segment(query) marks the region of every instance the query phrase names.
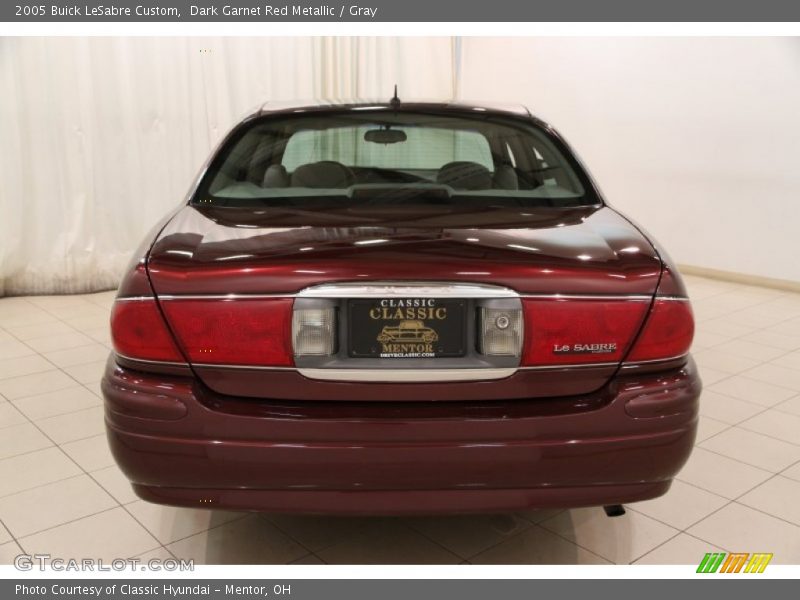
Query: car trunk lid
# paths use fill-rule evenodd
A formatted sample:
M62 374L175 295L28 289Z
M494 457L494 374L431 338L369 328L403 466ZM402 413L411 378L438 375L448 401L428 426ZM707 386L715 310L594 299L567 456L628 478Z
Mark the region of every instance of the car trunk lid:
M582 207L567 209L484 209L380 207L318 211L275 208L186 207L162 230L148 257L148 273L169 324L199 377L217 393L297 399L412 399L420 396L404 383L406 392L376 393L383 386L343 380L311 382L293 370L292 362L270 365L285 372L273 376L284 383L265 392L263 365L249 363L221 365L189 349L174 307L181 302L204 302L203 317L194 320L202 326L220 316L220 324L236 322L231 309L247 302L284 303L310 287L330 284L387 282L437 285L443 283L487 285L513 291L528 303L582 301L590 324L615 318L621 302L636 301L642 309L629 316L616 352L603 354L605 339L577 338L568 340L590 356L560 358L537 373L534 364L500 380L482 382L482 398L535 397L539 395L573 395L597 390L612 375L643 322L660 277L661 261L649 241L625 219L608 207ZM229 326L226 335L242 345L257 344L259 336L292 336L285 322L272 324L250 319L241 327ZM427 399L472 399L474 390L444 379L441 385L427 384ZM556 386L553 371L574 370ZM526 317L532 323L546 312L537 308ZM548 349L526 350L537 361ZM446 359L429 359L430 369L436 369ZM558 316L538 322L538 333ZM394 364L400 369L409 365L399 358ZM285 344L280 352L292 352Z

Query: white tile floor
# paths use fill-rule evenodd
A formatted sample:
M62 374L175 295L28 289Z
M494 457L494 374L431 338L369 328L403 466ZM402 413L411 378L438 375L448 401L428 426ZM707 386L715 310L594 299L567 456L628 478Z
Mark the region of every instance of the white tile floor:
M698 323L694 352L705 384L697 448L668 495L657 500L631 505L626 516L609 520L600 508L493 515L411 518L334 518L267 515L162 507L137 500L106 449L98 384L109 347L107 317L114 294L0 299L0 563L9 563L18 552L46 552L64 557L97 557L170 556L195 559L196 563L407 563L697 563L706 551L773 551L775 563L800 563L800 295L692 277L688 281Z

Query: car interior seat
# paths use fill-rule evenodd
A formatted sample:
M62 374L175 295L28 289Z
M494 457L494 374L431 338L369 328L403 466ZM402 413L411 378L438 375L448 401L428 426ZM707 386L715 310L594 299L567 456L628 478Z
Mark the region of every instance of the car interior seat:
M288 173L285 167L279 164L272 164L265 171L262 183L262 187L267 188L281 188L288 187L290 182Z
M519 190L519 180L515 169L510 165L500 165L496 167L493 179L493 186L495 189L510 190Z
M296 187L319 188L331 188L336 189L348 187L352 183L353 173L343 164L333 161L318 161L320 162L311 163L298 166L291 175L291 186Z
M437 183L447 185L455 189L464 190L483 190L492 188L492 173L484 166L477 163L465 161L455 161L446 164L441 167L437 174Z

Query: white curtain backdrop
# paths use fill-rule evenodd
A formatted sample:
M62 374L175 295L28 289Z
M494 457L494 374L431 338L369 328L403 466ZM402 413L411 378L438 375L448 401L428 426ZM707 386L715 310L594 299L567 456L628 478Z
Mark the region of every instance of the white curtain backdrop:
M800 282L798 215L800 187L800 38L714 37L593 38L583 37L495 38L464 38L460 90L465 98L522 102L561 131L586 161L610 202L644 225L680 263L708 269Z
M800 150L800 43L797 38L483 38L136 38L0 38L0 294L83 292L114 287L133 249L159 217L181 202L198 169L214 145L246 110L264 101L311 98L388 98L397 82L401 98L451 98L524 102L563 131L584 157L613 203L648 227L681 263L800 282L796 225L800 182L796 165Z
M161 216L182 200L198 169L216 143L247 110L265 101L318 98L389 97L396 82L402 97L448 98L453 96L453 39L447 38L0 38L0 295L85 292L116 287L123 268L143 236Z

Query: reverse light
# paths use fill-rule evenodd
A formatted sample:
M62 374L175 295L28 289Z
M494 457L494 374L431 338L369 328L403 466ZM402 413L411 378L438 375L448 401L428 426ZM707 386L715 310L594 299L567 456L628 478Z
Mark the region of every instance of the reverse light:
M118 299L114 304L111 316L111 331L113 347L117 354L130 359L165 362L185 362L174 341L165 323L154 298L138 298L132 300Z
M687 299L679 298L656 298L645 325L629 355L626 362L637 362L663 360L680 357L688 353L694 334L694 319L690 303Z
M495 356L519 356L522 348L522 315L520 309L491 308L481 307L480 312L479 352L484 355Z
M295 356L329 356L335 353L336 339L336 327L335 310L332 306L322 308L295 308L292 319L292 338L293 352Z

